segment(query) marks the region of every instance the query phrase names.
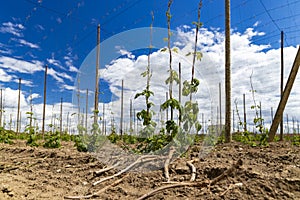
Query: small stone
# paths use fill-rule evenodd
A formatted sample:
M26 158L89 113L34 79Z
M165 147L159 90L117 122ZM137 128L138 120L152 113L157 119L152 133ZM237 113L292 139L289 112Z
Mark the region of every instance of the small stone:
M242 187L243 185L243 183L235 183L237 184L233 184L238 187Z
M81 183L84 185L85 186L89 183L85 181Z
M57 173L60 173L61 171L61 169L56 170Z
M7 193L8 196L13 197L14 196L14 192L10 191L11 192Z

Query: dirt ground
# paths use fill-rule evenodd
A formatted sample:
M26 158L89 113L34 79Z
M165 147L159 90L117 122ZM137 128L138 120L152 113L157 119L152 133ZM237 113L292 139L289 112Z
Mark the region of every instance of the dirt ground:
M91 199L136 199L156 188L166 185L163 170L148 171L143 173L131 171L117 177L94 186L91 185L101 178L117 173L119 169L113 169L97 176L94 172L107 167L91 153L81 153L76 150L71 143L64 143L60 149L51 149L27 147L22 141L12 145L0 144L0 200L13 199L17 200L24 199L63 199L68 196L80 196L95 193L123 177L121 182L110 187ZM209 187L205 184L199 187L183 186L164 190L148 198L149 199L252 199L300 199L300 147L292 146L286 142L273 143L266 147L252 147L235 142L229 144L222 144L218 145L204 157L193 162L196 169L196 181L205 183L216 178L240 159L244 162L242 166L229 175ZM194 145L184 158L177 159L170 164L170 178L172 182L188 182L191 175L191 169L186 165L187 161L198 157L200 145Z

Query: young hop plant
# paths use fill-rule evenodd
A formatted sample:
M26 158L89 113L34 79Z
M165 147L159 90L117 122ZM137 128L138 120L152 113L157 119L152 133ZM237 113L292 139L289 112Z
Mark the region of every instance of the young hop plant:
M183 83L183 87L182 92L183 96L189 96L190 100L186 102L182 110L182 114L183 130L186 132L190 132L190 131L193 126L196 130L196 132L199 132L202 128L200 122L199 124L198 118L199 110L198 103L193 101L192 95L197 92L200 82L199 80L195 78L195 68L196 58L199 62L200 61L202 57L202 53L198 51L197 50L198 34L199 30L202 25L200 21L200 17L202 4L202 0L200 0L198 7L198 12L197 21L192 23L196 26L195 39L194 50L192 53L188 53L187 56L191 55L193 56L192 69L192 73L191 71L192 76L190 81L186 80Z
M169 56L169 71L168 69L169 77L165 80L165 84L169 85L169 99L167 100L161 105L161 109L164 110L168 109L170 106L171 112L170 110L171 117L170 115L170 120L166 121L166 127L167 133L169 133L173 136L175 136L178 132L178 126L173 119L173 114L175 109L179 111L179 117L181 114L181 106L178 100L174 98L173 97L173 84L175 81L178 85L179 83L179 77L177 73L172 67L172 51L176 52L179 50L176 48L171 49L171 34L172 36L170 25L171 27L171 20L172 16L170 11L173 0L169 0L168 4L168 8L166 12L167 21L168 27L168 37L164 39L166 40L168 44L168 48L164 48L160 51L164 52L168 50Z
M32 119L34 119L33 116L33 112L27 112L25 113L29 116L26 118L30 119L30 123L25 127L25 132L28 132L29 138L27 140L26 144L30 146L38 146L37 139L38 141L38 137L36 131L37 133L37 127L32 126Z
M152 76L150 63L150 59L152 48L152 30L154 18L154 15L152 11L152 21L150 27L150 41L148 57L148 63L145 71L141 74L141 76L146 77L146 87L142 92L138 93L135 95L135 99L144 96L145 98L146 109L144 109L141 111L137 113L137 119L143 121L143 125L146 127L142 130L142 136L146 136L147 137L151 135L154 131L156 124L152 119L154 112L150 107L154 106L153 102L150 101L150 97L154 95L153 91L150 90L150 81Z
M250 106L252 107L250 108L255 110L255 116L254 121L253 119L255 125L258 129L260 133L260 145L265 146L269 144L267 144L268 136L268 132L269 132L267 128L265 128L263 124L264 120L263 118L259 116L258 111L258 109L261 109L260 105L257 105L255 98L255 94L256 90L254 90L252 80L252 78L253 72L250 76L250 81L252 97L254 105Z

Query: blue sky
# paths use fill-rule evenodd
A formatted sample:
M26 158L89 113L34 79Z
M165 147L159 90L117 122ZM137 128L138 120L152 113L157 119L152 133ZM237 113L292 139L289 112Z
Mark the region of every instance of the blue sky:
M154 11L154 27L167 28L165 13L167 8L168 0L124 0L106 1L76 0L72 1L44 0L11 0L2 4L0 10L0 84L2 89L6 91L5 95L7 108L11 107L11 112L15 113L16 106L15 102L18 86L18 79L22 78L22 107L28 110L28 96L33 93L33 100L37 114L43 100L42 95L43 88L44 68L45 64L49 65L47 99L49 115L56 112L52 105L57 105L63 97L65 105L65 112L71 112L72 102L72 96L76 90L76 79L78 70L95 46L97 25L101 23L101 43L117 34L138 28L149 27L151 20L151 11ZM233 44L233 51L236 50L236 65L232 68L237 69L232 75L245 73L241 63L247 63L251 67L255 61L251 62L246 60L247 51L267 55L278 52L280 35L281 30L285 32L285 47L291 49L285 65L291 64L295 55L295 50L300 41L299 35L300 21L300 0L247 0L237 1L231 0L231 25L233 37L236 37L238 42ZM200 48L204 49L212 44L204 44L207 38L213 39L213 46L216 47L222 44L217 42L223 36L217 37L224 33L224 1L218 0L203 0L203 6L201 12L201 20L204 24L203 28L204 42ZM193 27L192 22L196 20L198 0L185 1L181 0L174 0L171 10L172 16L171 26L173 30L182 31L186 33L181 39L190 35L191 40ZM233 98L240 98L238 91L249 92L249 79L234 86L237 91ZM113 78L108 76L101 79L106 81L107 94L120 95L113 93ZM211 60L224 59L221 50L210 58ZM270 75L269 80L274 83L273 73L263 70L264 74ZM264 79L258 70L256 76L258 84ZM276 107L277 98L273 104L268 106L265 112L267 116L269 106ZM263 88L257 98L265 96ZM279 90L270 85L271 91ZM246 70L248 78L252 71ZM292 116L299 117L300 111ZM264 69L270 69L269 62ZM140 55L135 55L135 62ZM221 66L218 70L222 76ZM244 45L245 41L245 48L238 49ZM270 98L276 97L274 93ZM213 33L213 38L208 36ZM257 46L256 50L250 49ZM273 58L279 58L277 54ZM253 59L257 58L255 53ZM289 76L287 71L285 77ZM115 60L115 64L120 62ZM102 63L106 65L110 63Z

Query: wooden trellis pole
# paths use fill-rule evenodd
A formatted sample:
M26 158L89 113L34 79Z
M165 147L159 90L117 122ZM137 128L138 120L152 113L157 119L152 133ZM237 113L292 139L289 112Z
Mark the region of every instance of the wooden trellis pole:
M273 141L276 134L276 132L281 121L286 104L291 91L292 87L297 75L300 63L300 48L299 46L293 65L288 79L280 101L275 115L274 120L272 124L270 129L268 141L271 142Z
M43 96L44 94L43 110L42 126L42 130L43 138L44 140L45 126L45 118L46 102L46 96L47 84L46 86L47 82L47 73L48 65L46 65L45 68L44 83L44 91Z
M62 129L62 124L63 118L62 120L63 116L62 114L63 112L63 98L61 98L60 111L60 134L62 134L63 128Z
M88 121L88 99L89 91L90 90L86 89L86 107L85 112L86 110L85 117L85 130L87 133L88 127L87 123Z
M281 31L281 84L280 95L282 98L283 92L283 88L284 86L283 87L284 75L284 60L283 55L284 39L284 33L285 32ZM283 116L281 117L280 128L280 141L283 141Z
M231 143L231 74L230 47L230 0L225 0L225 96L226 100L225 125L225 142L229 143L230 141Z
M2 91L3 93L3 89L0 89L0 127L2 127L2 123L3 111L3 98L2 93L3 95Z
M98 126L98 115L99 111L98 108L99 90L99 72L100 54L100 23L97 28L97 44L96 61L96 66L95 77L95 90L94 107L94 122L95 126L97 124ZM96 130L95 133L97 132Z
M17 119L16 123L17 121L16 129L16 133L19 133L19 129L20 117L20 102L21 88L21 78L19 78L18 94L18 104L17 115Z
M123 100L124 96L124 80L122 79L121 94L121 110L120 125L120 134L122 137L123 133L123 108L124 110L123 105L124 98Z
M246 115L247 117L246 111L246 107L245 94L243 94L243 103L244 117L244 132L247 132L247 122Z

